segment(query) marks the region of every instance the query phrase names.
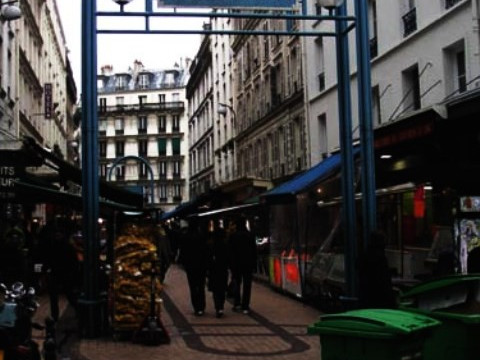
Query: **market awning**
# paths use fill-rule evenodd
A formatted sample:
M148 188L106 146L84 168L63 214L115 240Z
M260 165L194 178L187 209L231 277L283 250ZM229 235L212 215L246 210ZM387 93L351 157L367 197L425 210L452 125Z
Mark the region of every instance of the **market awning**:
M308 170L288 181L260 195L261 200L271 203L288 202L295 200L295 196L298 194L306 191L328 177L339 171L341 164L341 153L332 155ZM359 148L357 147L353 149L354 156L359 152Z
M14 181L16 195L14 201L15 202L28 203L32 204L39 203L48 203L68 205L71 208L80 210L83 206L82 197L79 195L41 186L35 185L20 181ZM110 201L100 200L99 203L101 211L105 209L128 211L138 211L138 208Z
M241 211L246 211L258 206L259 206L259 203L250 203L248 204L242 204L240 205L223 208L213 210L199 213L195 214L196 216L201 217L206 217L215 216L233 213Z
M44 162L48 161L52 163L58 172L58 175L65 180L69 180L79 185L82 185L82 170L79 168L61 159L51 152L36 143L32 138L26 137L24 141L24 150L29 151L37 156L42 158ZM134 207L138 208L143 206L144 199L142 194L136 193L109 183L101 178L99 181L99 189L100 197L105 198L115 203L127 204L128 207Z

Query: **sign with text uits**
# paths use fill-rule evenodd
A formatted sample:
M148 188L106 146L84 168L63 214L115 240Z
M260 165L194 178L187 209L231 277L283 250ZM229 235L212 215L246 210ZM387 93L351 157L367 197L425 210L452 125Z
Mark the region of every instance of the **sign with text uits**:
M281 9L291 8L295 4L295 0L157 0L158 7L183 7L194 8L198 7L217 8L283 8Z

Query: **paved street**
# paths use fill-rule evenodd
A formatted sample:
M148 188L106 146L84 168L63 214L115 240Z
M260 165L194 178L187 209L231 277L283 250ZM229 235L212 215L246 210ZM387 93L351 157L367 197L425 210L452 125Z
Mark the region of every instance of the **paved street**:
M196 359L220 360L225 359L293 359L316 360L320 359L319 339L315 336L307 336L306 327L316 321L321 312L279 293L262 284L255 283L253 288L252 303L252 312L248 315L232 312L230 303L226 304L225 317L216 319L210 292L208 293L206 314L202 317L194 317L190 304L185 273L178 266L172 266L167 274L163 295L163 304L162 321L170 336L172 342L168 345L150 346L135 344L129 341L120 341L114 337L78 340L74 331L72 311L68 307L58 325L61 358L97 360L110 359L124 360L141 359ZM41 312L43 317L48 303L44 302Z

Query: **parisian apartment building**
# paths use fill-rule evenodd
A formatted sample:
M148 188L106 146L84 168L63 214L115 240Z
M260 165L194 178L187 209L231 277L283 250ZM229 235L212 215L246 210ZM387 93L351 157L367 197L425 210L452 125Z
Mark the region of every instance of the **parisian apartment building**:
M8 150L21 149L23 138L28 137L36 144L52 152L65 161L75 161L79 151L70 148L71 135L77 126L73 120L77 99L76 86L70 66L64 32L55 0L31 1L9 2L2 4L2 19L0 23L0 148ZM28 167L30 173L48 178L52 170L44 166ZM9 7L17 7L18 17L14 19L4 17ZM45 205L35 205L34 216L44 217ZM14 169L15 174L24 174L26 164L19 163Z
M98 89L99 173L100 177L119 186L143 193L148 206L167 211L188 200L188 126L186 118L186 85L189 77L187 69L189 63L188 59L167 69L158 70L145 68L140 60L136 60L130 68L118 70L109 65L102 66L98 79Z
M219 190L231 204L242 202L259 194L285 179L309 168L307 123L305 115L301 41L297 36L240 34L230 35L220 34L205 36L196 57L187 95L189 101L191 194L200 194L211 187ZM221 18L213 18L208 26L215 30L242 30L247 29L273 33L277 30L282 31L299 29L299 22L281 19L241 18Z

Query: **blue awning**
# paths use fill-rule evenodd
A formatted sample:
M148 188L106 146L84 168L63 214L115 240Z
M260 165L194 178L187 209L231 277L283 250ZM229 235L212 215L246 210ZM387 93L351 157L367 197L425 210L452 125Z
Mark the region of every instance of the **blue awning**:
M341 154L337 153L327 158L308 170L288 181L259 196L268 202L282 201L280 200L293 201L296 195L309 189L329 177L340 169L341 165ZM353 151L354 157L359 151L359 147L355 147Z

